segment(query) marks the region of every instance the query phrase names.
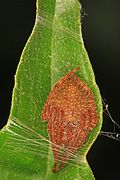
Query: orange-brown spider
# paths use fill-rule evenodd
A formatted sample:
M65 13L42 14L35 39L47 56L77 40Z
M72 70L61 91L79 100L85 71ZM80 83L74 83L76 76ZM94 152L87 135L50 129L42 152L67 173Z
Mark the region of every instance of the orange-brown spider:
M55 161L54 165L53 172L58 172L65 164L76 151L82 146L85 141L90 130L96 126L98 122L98 120L95 102L94 101L94 97L90 89L86 86L84 82L82 82L78 76L74 74L79 68L76 68L70 72L68 72L66 76L61 79L53 88L48 97L47 101L44 106L42 113L42 118L44 121L48 121L48 130L50 139L52 146L54 157L54 161Z

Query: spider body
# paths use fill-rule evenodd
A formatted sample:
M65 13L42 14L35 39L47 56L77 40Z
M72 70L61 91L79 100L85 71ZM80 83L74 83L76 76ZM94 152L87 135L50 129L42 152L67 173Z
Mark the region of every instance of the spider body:
M48 129L50 140L52 144L52 146L54 157L55 162L53 170L53 172L58 172L65 164L76 151L82 146L85 141L90 130L96 126L98 122L98 120L95 102L94 101L94 97L90 89L82 82L78 76L74 74L78 69L79 68L75 68L74 70L70 72L57 83L53 88L48 97L47 101L44 106L42 113L42 118L44 121L48 120Z

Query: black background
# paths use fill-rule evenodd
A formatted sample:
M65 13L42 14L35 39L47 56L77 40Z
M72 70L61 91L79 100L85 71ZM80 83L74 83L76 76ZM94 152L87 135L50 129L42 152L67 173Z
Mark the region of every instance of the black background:
M84 0L81 1L83 7L82 14L82 24L83 34L85 45L89 55L96 77L97 84L99 85L103 99L106 99L109 106L109 110L111 113L113 118L120 124L120 113L119 109L120 91L120 48L119 44L120 38L120 0L103 0L99 1L93 0L90 1ZM10 111L12 91L14 83L14 76L19 59L23 48L32 30L34 24L35 16L35 0L15 0L9 1L8 0L0 2L0 127L3 127L6 123ZM88 154L88 160L97 180L120 180L120 142L101 136L99 136L91 149ZM113 125L111 122L111 120L104 117L104 121L102 130L107 131L113 131ZM120 130L117 131L120 133Z

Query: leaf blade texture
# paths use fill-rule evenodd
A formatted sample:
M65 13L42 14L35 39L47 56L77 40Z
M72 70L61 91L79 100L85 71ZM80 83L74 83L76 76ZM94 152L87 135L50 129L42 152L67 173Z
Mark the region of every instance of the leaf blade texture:
M63 178L64 180L71 179L93 180L94 176L86 160L86 155L88 151L98 135L102 124L102 106L100 93L95 81L95 79L91 64L84 46L81 30L80 13L80 4L78 0L37 0L37 9L35 27L34 25L33 31L24 49L18 66L15 78L15 86L13 92L11 111L7 125L3 128L0 134L0 175L1 179L9 180L20 179L29 179L51 180L55 178L58 180ZM41 119L41 112L44 104L51 89L61 78L67 74L68 70L71 70L79 66L81 70L77 74L84 83L90 88L94 95L99 119L99 122L97 126L89 135L85 144L75 156L75 160L71 160L65 168L58 173L54 174L52 170L54 159L47 131L47 123L43 123Z

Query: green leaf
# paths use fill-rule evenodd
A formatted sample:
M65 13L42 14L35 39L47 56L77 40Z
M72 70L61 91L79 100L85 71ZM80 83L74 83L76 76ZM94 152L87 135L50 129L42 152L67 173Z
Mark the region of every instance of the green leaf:
M0 133L0 176L2 180L54 180L52 179L60 180L77 179L88 180L93 180L94 178L93 174L86 160L86 154L97 137L100 131L102 123L102 106L100 93L95 81L94 74L86 51L84 47L81 30L80 15L80 4L78 0L37 0L37 12L35 25L32 33L23 51L17 70L15 78L15 86L13 92L11 111L7 125L4 127ZM94 95L99 119L99 123L90 133L84 145L75 156L75 159L70 161L59 173L52 173L53 163L54 165L54 159L47 131L47 124L41 120L41 111L51 89L62 77L66 75L69 70L72 70L77 67L81 67L77 74L84 83L91 89Z

